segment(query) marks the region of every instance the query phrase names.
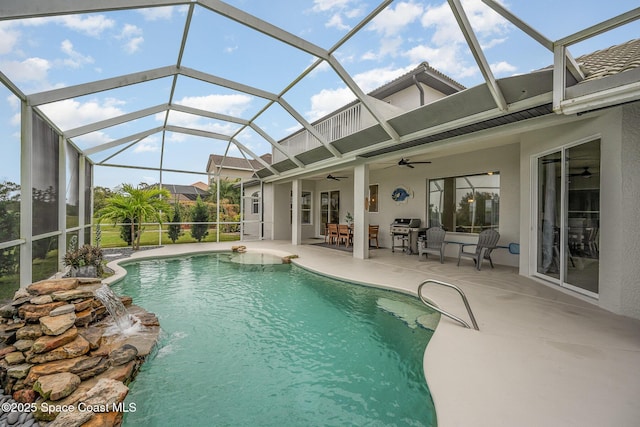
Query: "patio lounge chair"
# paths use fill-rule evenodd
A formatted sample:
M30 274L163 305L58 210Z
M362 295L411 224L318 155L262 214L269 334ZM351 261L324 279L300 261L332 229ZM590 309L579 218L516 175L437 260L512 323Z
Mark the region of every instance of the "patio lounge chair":
M444 261L444 255L445 245L444 241L446 232L442 227L432 227L426 230L426 240L418 241L418 249L419 257L420 259L424 253L428 259L428 253L439 255L440 261L442 264Z
M472 244L474 243L460 245L458 260L458 266L462 257L473 259L478 271L480 271L482 262L485 259L489 260L491 267L494 268L491 257L492 250L496 248L500 235L497 231L490 229L482 231L479 235L477 244ZM470 246L475 245L475 252L464 252L464 246Z

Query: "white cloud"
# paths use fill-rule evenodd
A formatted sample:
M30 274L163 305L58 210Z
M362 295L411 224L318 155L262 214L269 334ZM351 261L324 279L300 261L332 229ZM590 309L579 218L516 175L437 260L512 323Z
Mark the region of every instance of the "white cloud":
M89 64L94 63L94 59L90 56L85 56L78 52L74 50L74 46L70 40L66 39L61 44L61 51L69 57L62 61L68 67L77 69L81 67L85 64Z
M134 148L133 152L136 153L140 153L157 152L161 151L157 141L155 141L143 140L135 145Z
M434 30L429 44L418 45L407 51L405 55L415 62L426 61L435 68L455 78L462 78L477 75L479 71L474 61L469 57L465 39L447 2L437 6L427 8L421 19L421 23L425 28ZM479 0L463 0L462 5L477 38L484 50L506 41L505 35L510 31L511 27L509 23ZM496 67L502 72L512 71L505 62Z
M490 65L491 70L496 74L507 74L515 72L517 68L511 64L505 61L503 61L493 64Z
M136 52L140 49L140 45L144 42L144 38L142 36L143 30L135 25L129 24L125 24L117 38L125 41L123 47L126 53L132 54Z
M325 25L326 27L331 28L335 28L339 30L349 30L351 27L348 25L344 24L342 18L341 14L337 13L336 12L329 20Z
M169 20L172 18L175 7L171 6L166 7L154 7L143 9L136 10L143 16L145 20L149 21L164 20Z
M364 11L359 5L359 0L314 0L314 4L310 11L315 13L330 14L329 20L324 24L328 28L335 28L341 31L349 30L351 26L345 22L346 20L355 19L363 15Z
M12 52L18 41L20 36L20 33L14 29L12 27L9 23L4 22L0 22L0 54L6 54Z
M73 99L69 99L41 106L41 108L46 115L63 130L67 130L91 123L115 117L125 113L117 106L124 105L122 101L111 98L100 101L96 99L82 103Z
M98 37L106 30L115 27L115 21L103 15L66 15L62 16L36 18L20 21L21 25L30 26L36 26L45 25L51 23L55 23L66 27L72 30L94 37Z
M312 122L330 113L352 101L355 99L355 96L348 88L344 87L343 88L333 89L324 89L311 97L311 110L306 113L307 120Z
M245 110L250 106L252 98L250 96L241 94L223 95L212 94L212 95L189 97L185 97L175 103L217 113L240 117Z
M407 27L408 25L417 20L423 11L422 5L411 2L401 2L396 5L395 9L389 7L383 10L371 23L370 30L374 30L387 36L392 36L398 33Z
M314 0L314 5L312 9L315 12L323 12L332 10L337 9L346 8L349 4L351 0Z
M0 63L0 67L3 71L12 81L17 83L34 82L43 82L47 80L47 74L52 65L48 60L42 58L32 57L20 62L18 61L9 61Z

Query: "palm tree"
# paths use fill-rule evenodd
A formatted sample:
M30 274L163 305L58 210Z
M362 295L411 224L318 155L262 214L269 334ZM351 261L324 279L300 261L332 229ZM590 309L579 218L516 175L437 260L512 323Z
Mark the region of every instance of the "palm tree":
M123 184L121 189L115 194L105 200L106 206L98 211L98 221L107 220L111 220L115 223L128 220L132 224L131 229L131 240L134 251L140 248L140 238L142 233L141 224L151 220L162 223L162 211L167 212L170 208L167 199L171 196L168 190L155 187L141 189L128 184Z

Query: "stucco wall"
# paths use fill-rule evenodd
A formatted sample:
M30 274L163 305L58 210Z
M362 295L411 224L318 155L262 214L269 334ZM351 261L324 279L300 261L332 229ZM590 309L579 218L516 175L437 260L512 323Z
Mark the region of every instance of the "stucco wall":
M636 318L640 318L640 261L640 226L638 222L640 214L640 103L624 106L622 116L622 129L621 158L622 184L621 188L622 194L622 238L620 262L621 274L620 313Z

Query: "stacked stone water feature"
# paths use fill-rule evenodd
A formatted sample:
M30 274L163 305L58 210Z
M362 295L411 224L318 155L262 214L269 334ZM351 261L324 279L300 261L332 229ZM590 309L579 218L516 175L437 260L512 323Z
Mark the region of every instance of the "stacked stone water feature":
M67 278L37 282L17 292L13 301L0 309L0 378L4 392L0 414L0 425L31 425L34 421L52 421L51 426L98 426L120 425L124 411L136 408L126 408L123 402L128 392L127 386L157 342L160 327L156 316L133 304L130 297L119 297L137 324L134 333L112 333L114 328L112 319L103 303L95 297L95 291L102 285L99 279Z

